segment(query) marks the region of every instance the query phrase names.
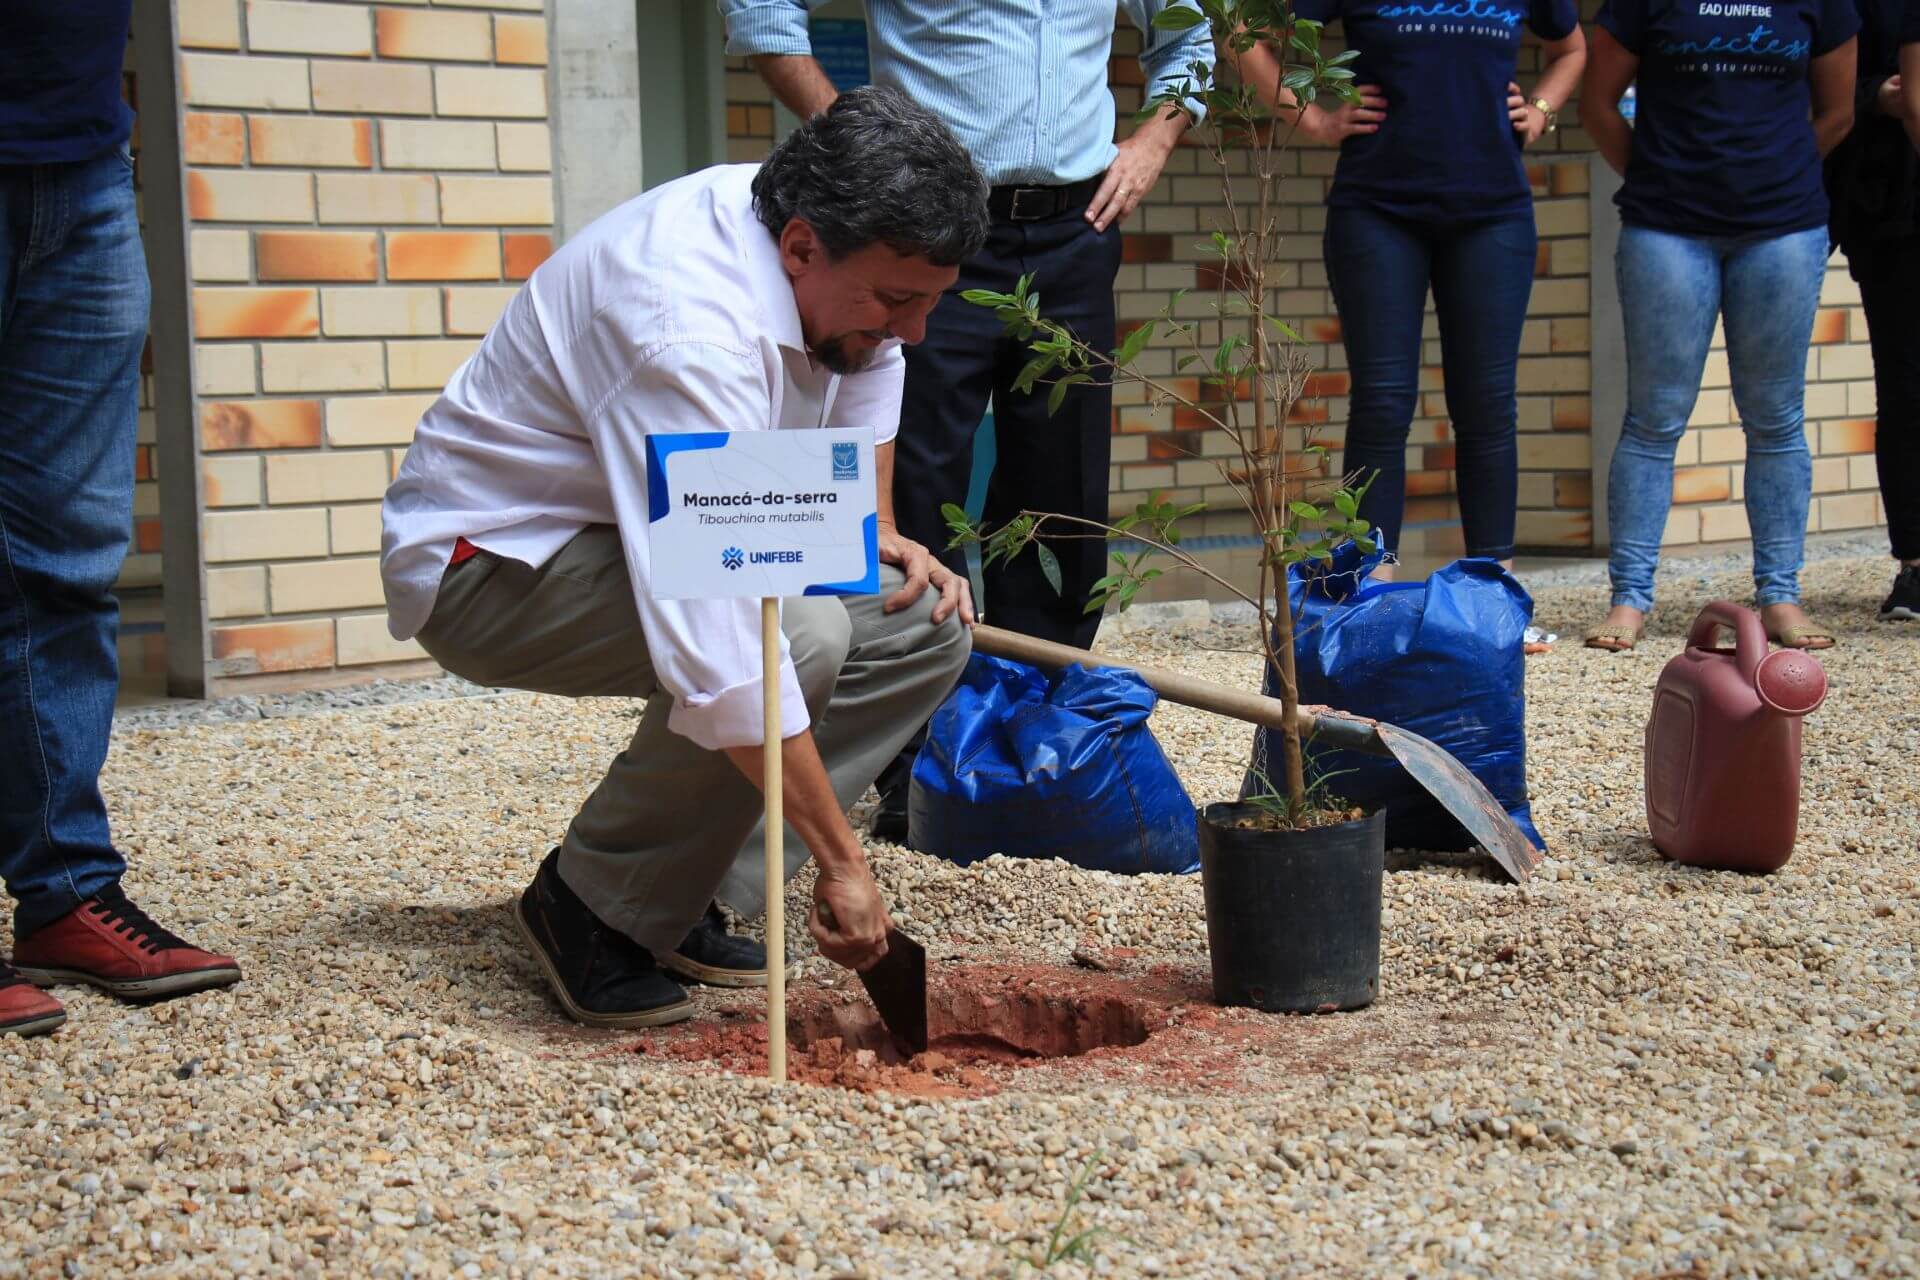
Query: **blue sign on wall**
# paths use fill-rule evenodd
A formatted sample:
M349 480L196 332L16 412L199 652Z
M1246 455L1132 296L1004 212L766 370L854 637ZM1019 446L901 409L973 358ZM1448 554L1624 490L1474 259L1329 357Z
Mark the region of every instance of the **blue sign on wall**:
M866 21L859 19L813 18L808 23L812 53L838 91L843 92L870 82Z

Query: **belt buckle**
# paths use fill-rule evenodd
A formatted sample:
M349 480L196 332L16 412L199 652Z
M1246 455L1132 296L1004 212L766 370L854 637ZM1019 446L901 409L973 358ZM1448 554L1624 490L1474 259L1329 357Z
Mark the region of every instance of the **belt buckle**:
M1015 221L1036 220L1052 216L1055 211L1054 204L1054 193L1052 189L1040 187L1016 187L1013 192L1008 218ZM1044 210L1036 207L1033 212L1022 212L1023 199L1031 197L1036 206L1042 201L1047 202Z

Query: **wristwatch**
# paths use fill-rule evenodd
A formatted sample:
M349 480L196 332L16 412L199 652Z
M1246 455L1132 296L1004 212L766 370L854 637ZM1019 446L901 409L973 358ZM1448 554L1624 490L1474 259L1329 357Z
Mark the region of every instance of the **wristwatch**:
M1557 130L1557 110L1545 98L1534 98L1530 104L1542 112L1545 119L1545 132L1552 133Z

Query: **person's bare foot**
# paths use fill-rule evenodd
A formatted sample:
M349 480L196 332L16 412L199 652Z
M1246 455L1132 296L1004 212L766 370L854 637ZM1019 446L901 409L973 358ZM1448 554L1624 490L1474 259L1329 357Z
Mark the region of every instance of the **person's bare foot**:
M1588 647L1614 652L1624 652L1633 648L1644 631L1647 613L1629 606L1615 605L1610 610L1605 619L1586 634L1585 642Z
M1784 647L1808 650L1822 650L1832 648L1836 641L1831 634L1811 622L1800 605L1793 603L1778 603L1761 607L1761 615L1765 630L1770 639Z

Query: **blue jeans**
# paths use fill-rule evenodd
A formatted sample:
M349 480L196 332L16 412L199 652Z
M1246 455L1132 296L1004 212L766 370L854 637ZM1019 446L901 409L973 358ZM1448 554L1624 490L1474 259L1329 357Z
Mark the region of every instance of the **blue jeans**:
M1694 408L1717 317L1724 316L1733 395L1746 437L1745 502L1752 540L1757 604L1796 603L1811 490L1811 462L1803 431L1806 358L1829 250L1824 226L1757 241L1688 236L1629 225L1622 229L1616 263L1628 358L1628 408L1609 472L1612 602L1648 612L1653 606L1655 572L1670 506L1675 452Z
M1346 473L1374 478L1358 512L1383 532L1387 548L1398 551L1404 507L1407 439L1419 396L1425 304L1430 285L1436 305L1444 370L1446 403L1456 441L1456 475L1467 554L1504 560L1513 554L1517 499L1516 365L1537 253L1532 212L1471 224L1433 225L1361 207L1330 208L1323 246L1331 290L1340 319L1352 385L1343 464Z
M14 930L22 938L116 881L125 865L112 843L97 776L107 753L118 679L116 647L118 604L112 592L130 537L141 355L147 331L149 288L135 208L131 163L119 149L88 162L38 166L0 166L0 876L15 899Z

